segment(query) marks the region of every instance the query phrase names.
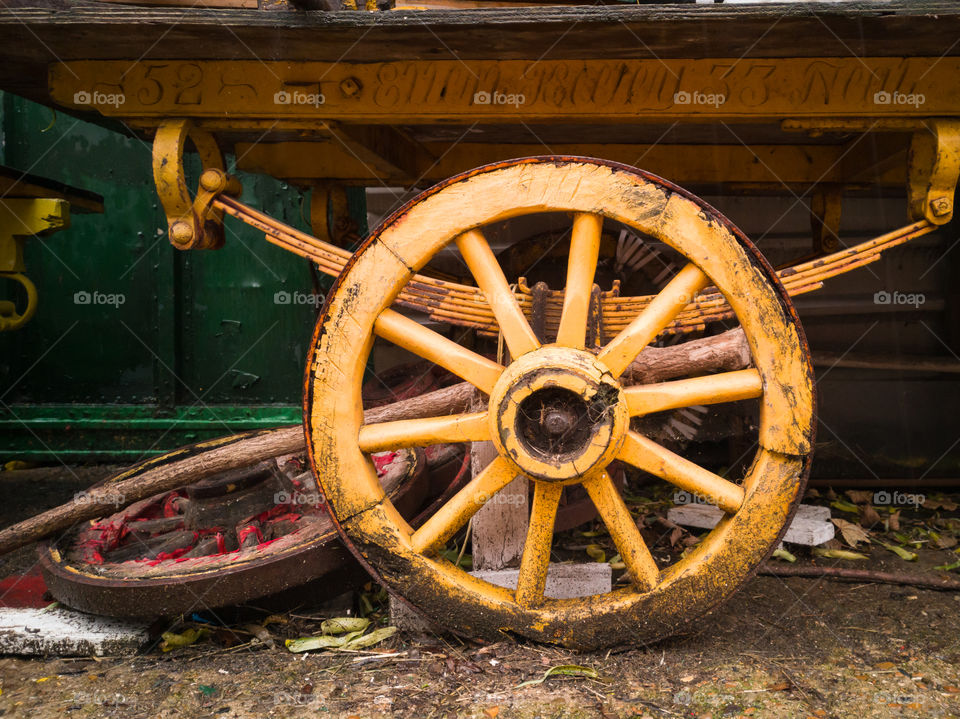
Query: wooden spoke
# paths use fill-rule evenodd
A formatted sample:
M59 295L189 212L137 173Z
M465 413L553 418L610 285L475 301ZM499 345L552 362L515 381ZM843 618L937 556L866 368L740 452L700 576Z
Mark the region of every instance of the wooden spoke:
M516 474L504 458L498 456L463 488L449 500L411 536L411 545L415 551L422 553L438 549L458 531L483 504L515 478Z
M577 213L574 218L561 317L557 338L557 344L580 349L584 348L590 300L599 253L603 221L602 216L589 213Z
M505 368L501 365L471 351L391 309L385 309L379 316L375 324L375 333L385 339L453 372L479 389L488 394Z
M658 584L660 572L634 520L609 474L605 471L592 478L585 480L583 484L605 525L633 581L643 591L650 591Z
M763 394L761 377L755 368L700 377L625 388L625 393L631 417L667 410L698 405L715 404L759 397Z
M711 280L698 268L691 263L683 268L654 298L646 308L599 353L598 359L606 365L615 376L619 377L634 359L693 299L696 293L708 285Z
M369 453L408 447L427 446L431 444L482 441L490 439L490 434L487 411L477 413L384 422L361 426L359 434L359 445L362 452Z
M457 237L456 242L464 259L485 296L497 321L511 355L514 359L539 347L539 343L520 307L514 293L511 289L503 272L483 234L478 230L471 230Z
M742 487L719 476L676 454L636 432L630 431L627 436L621 449L618 458L642 470L660 477L680 488L701 497L731 514L736 513L743 503L744 493Z
M554 526L563 486L557 483L535 482L530 520L520 566L516 594L517 603L525 607L536 606L542 602L551 552Z

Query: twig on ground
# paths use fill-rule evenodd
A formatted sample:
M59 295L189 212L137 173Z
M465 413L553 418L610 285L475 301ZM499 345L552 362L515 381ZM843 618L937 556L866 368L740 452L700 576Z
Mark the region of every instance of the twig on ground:
M944 591L960 591L960 580L924 574L903 574L837 567L799 566L780 566L763 563L757 574L785 577L827 578L861 582L881 583L922 587Z

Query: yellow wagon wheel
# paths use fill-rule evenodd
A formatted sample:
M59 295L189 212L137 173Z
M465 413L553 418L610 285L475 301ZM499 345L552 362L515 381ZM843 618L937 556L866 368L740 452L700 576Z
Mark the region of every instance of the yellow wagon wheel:
M731 595L775 546L803 489L813 436L812 372L798 319L778 279L753 246L728 220L697 198L659 178L622 165L580 157L538 157L489 165L453 178L423 193L385 221L354 256L339 278L318 321L309 358L305 405L310 458L345 542L381 581L432 620L463 634L494 639L506 632L577 648L652 641L668 634ZM747 336L756 368L630 388L617 381L632 360L701 290L714 284L731 304ZM557 342L540 346L481 231L485 225L522 215L557 211L573 213L569 266ZM622 223L671 246L689 261L633 322L596 354L584 348L589 299L604 218ZM389 309L401 289L447 243L455 243L496 316L512 361L504 367ZM364 369L375 338L379 336L452 371L490 397L485 411L364 426L360 392ZM760 397L760 417L756 455L741 482L729 481L630 430L630 417L684 406L735 401ZM368 453L390 448L492 439L500 455L415 531L385 498ZM592 497L633 582L609 593L575 599L554 599L543 596L555 516L562 485L580 482ZM690 553L670 566L658 566L605 467L615 458L710 500L725 511L722 520ZM535 484L530 520L516 591L492 585L457 568L437 554L477 510L520 473Z

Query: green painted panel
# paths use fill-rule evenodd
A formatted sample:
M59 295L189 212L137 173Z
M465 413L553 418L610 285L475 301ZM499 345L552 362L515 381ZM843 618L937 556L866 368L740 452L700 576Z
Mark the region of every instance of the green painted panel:
M157 455L174 448L238 432L294 424L300 422L301 412L298 406L263 405L259 406L213 405L190 407L181 406L166 411L149 405L97 404L35 404L31 405L7 405L0 413L0 455L5 461L11 458L33 460L87 461L113 459L135 461L145 457Z
M249 408L264 408L256 422L275 416L286 424L299 415L304 357L317 310L313 297L313 276L308 262L265 242L261 234L228 218L226 247L218 251L179 252L170 246L152 182L150 145L136 138L81 121L7 94L0 100L0 163L96 192L105 197L105 214L73 214L71 228L47 238L28 240L25 255L28 276L37 284L40 301L36 317L21 331L0 333L0 450L9 459L19 450L33 456L48 443L50 454L84 452L102 441L97 451L162 451L182 444L183 433L174 427L132 427L128 437L114 427L95 441L96 427L87 428L86 450L65 439L61 444L45 422L56 419L69 402L103 410L110 417L115 405L137 405L142 416L170 420L180 413L198 409L216 435L250 427ZM286 222L307 230L308 195L272 178L241 174L245 201ZM356 220L366 223L361 189L350 197ZM225 422L218 419L230 407L238 410ZM10 287L2 286L0 297L9 297ZM42 442L32 433L42 428Z

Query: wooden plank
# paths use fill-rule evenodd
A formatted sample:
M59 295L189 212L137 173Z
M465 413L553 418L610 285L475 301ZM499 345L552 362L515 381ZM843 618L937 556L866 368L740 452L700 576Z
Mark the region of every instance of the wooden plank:
M104 211L103 197L96 193L43 177L27 173L5 166L0 166L0 197L9 198L50 198L67 200L71 205L71 210L75 212L87 212L100 213Z
M105 116L134 119L180 117L237 121L335 121L354 125L387 124L461 123L464 127L480 124L618 122L627 123L684 120L779 123L785 118L893 119L960 116L960 100L955 91L960 58L915 55L900 57L812 58L587 59L499 60L437 59L366 63L343 60L334 63L253 60L75 61L51 65L48 85L54 102L74 110L93 110ZM726 141L735 142L736 135L728 131Z
M100 2L113 3L125 5L148 6L167 6L197 8L233 8L258 9L258 0L253 0L96 0Z
M576 154L600 157L643 168L686 187L736 183L765 184L786 194L791 190L798 193L813 185L825 182L846 183L848 179L843 170L849 165L840 162L843 147L826 145L724 145L668 144L646 145L609 143L605 144L564 144L550 145L551 152L559 155ZM239 168L297 181L320 177L367 184L376 183L373 165L361 161L337 142L322 141L239 143L236 148ZM438 181L490 162L547 153L543 146L532 144L462 142L450 147L444 143L423 143L425 150L440 159L425 168L424 180ZM857 182L903 189L906 178L904 163L872 178L864 177L858 165L849 164L850 169L857 172ZM393 171L379 176L386 181L403 182L403 173ZM615 138L618 129L609 127L608 133Z
M397 180L404 184L410 184L419 181L427 171L435 165L434 157L419 143L410 138L402 129L384 125L341 125L337 123L327 123L327 130L341 149L366 171ZM318 177L335 178L334 173L314 175Z
M105 3L97 5L59 0L9 0L0 11L0 44L5 62L0 64L0 88L42 101L46 99L46 68L51 61L77 59L165 60L171 58L309 59L332 61L376 62L434 56L439 48L461 59L489 58L538 60L549 50L551 59L702 56L706 47L713 57L785 58L790 57L960 55L960 46L954 44L960 7L950 0L888 0L747 5L690 5L590 6L476 10L443 10L382 12L264 12L252 10L212 10L189 14L178 8L134 8Z

